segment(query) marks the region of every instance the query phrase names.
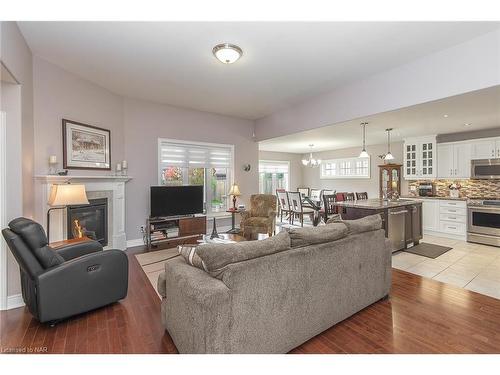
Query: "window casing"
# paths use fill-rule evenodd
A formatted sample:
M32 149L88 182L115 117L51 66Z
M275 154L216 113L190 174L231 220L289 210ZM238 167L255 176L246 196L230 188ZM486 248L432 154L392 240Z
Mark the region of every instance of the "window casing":
M228 192L233 181L234 165L234 145L193 142L159 138L158 143L158 184L170 186L193 185L204 185L204 199L205 211L207 215L216 215L227 210L229 206Z
M259 192L262 194L276 194L276 189L282 189L289 190L289 175L290 163L287 161L259 160Z
M370 158L361 158L355 157L353 158L345 158L337 159L323 160L320 169L320 177L323 179L355 179L370 178Z

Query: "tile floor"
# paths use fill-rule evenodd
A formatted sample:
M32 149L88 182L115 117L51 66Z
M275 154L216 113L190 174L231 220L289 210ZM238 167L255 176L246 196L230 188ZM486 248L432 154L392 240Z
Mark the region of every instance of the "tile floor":
M445 238L430 236L424 236L423 242L452 247L452 249L435 259L432 259L410 253L400 252L392 256L393 267L402 270L439 281L457 286L499 299L500 299L500 248L454 240Z

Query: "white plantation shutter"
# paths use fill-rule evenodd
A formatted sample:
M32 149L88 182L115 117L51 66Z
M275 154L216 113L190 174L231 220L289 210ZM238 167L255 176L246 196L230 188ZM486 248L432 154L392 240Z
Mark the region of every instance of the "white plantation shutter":
M173 166L191 168L231 168L232 164L232 147L228 146L219 146L178 143L164 140L159 141L159 157L161 166Z

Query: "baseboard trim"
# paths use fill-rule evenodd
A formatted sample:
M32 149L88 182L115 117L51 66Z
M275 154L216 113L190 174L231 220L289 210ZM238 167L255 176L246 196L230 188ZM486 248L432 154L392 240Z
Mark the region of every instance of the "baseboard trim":
M127 240L126 243L127 248L139 246L143 246L144 244L142 237L137 239Z
M22 294L18 294L16 295L8 296L7 299L7 310L23 307L25 304L22 297Z

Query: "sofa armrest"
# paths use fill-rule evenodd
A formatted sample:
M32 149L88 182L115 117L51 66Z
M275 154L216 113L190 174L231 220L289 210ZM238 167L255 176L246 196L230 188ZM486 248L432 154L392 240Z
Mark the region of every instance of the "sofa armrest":
M167 329L180 353L229 353L230 341L229 331L231 323L231 291L222 281L212 277L205 272L186 263L181 257L168 260L165 264L165 293L166 297L163 302L164 320Z
M108 250L89 254L65 262L44 272L36 277L35 281L37 288L37 298L40 322L55 320L81 313L115 302L126 297L128 288L128 260L126 254L120 250Z
M89 241L79 242L74 244L70 244L56 249L53 249L57 254L61 255L64 259L66 261L83 256L89 254L101 251L103 251L102 245L98 241L90 240Z

